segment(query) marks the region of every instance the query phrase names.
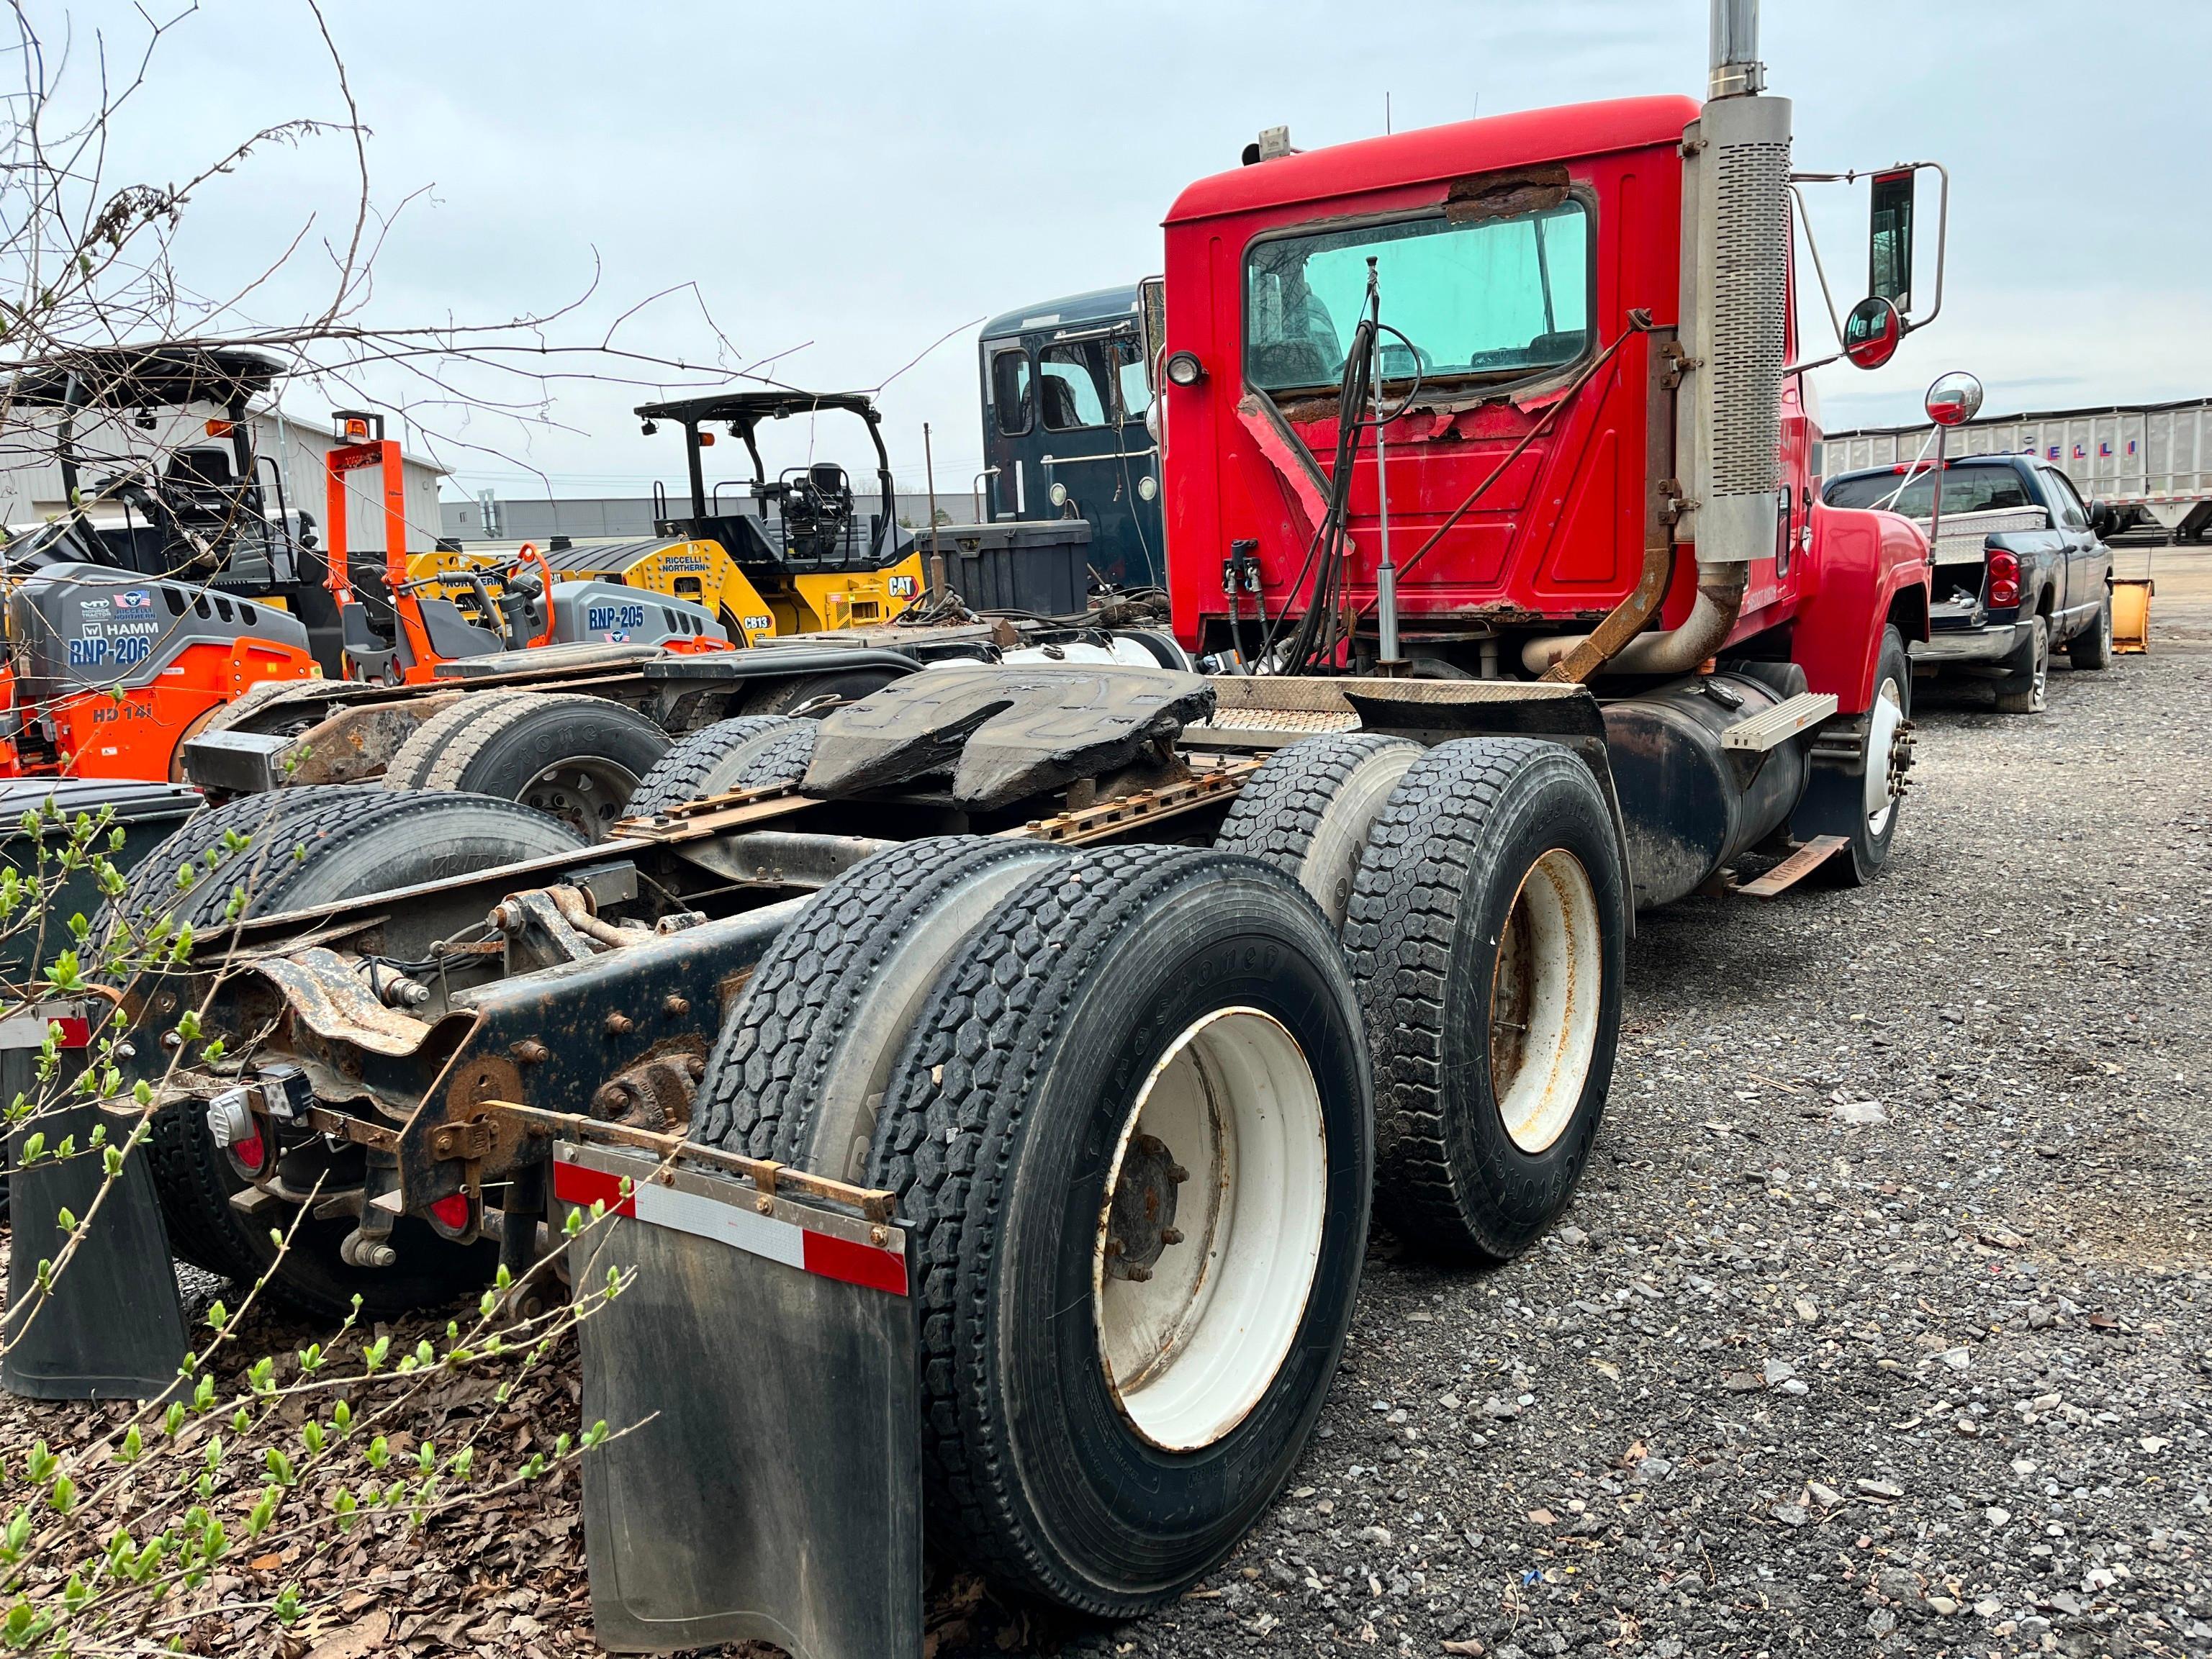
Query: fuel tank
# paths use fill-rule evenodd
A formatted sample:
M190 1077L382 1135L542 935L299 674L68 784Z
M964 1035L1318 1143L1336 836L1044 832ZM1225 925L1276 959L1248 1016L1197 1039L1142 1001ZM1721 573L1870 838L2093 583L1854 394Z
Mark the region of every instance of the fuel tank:
M1680 680L1602 704L1609 757L1624 821L1636 905L1641 909L1663 904L1692 892L1727 865L1785 825L1804 791L1810 771L1805 736L1794 737L1765 751L1726 749L1722 739L1728 729L1805 689L1803 672L1793 665L1761 665L1753 672L1722 672Z

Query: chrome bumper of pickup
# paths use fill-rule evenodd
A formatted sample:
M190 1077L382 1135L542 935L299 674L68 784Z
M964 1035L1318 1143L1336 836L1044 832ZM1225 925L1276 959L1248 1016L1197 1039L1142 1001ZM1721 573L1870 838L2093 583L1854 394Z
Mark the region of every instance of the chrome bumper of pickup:
M2027 636L2027 625L2015 623L1968 629L1937 631L1930 641L1910 642L1909 649L1911 660L1917 665L1939 666L2000 662L2010 657Z

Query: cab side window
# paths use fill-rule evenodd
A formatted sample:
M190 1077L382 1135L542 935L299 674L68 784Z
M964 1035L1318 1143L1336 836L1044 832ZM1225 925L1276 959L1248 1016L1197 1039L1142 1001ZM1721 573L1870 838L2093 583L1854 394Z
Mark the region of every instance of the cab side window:
M1065 431L1105 426L1109 384L1100 341L1049 345L1040 351L1040 391L1043 427L1048 431Z
M991 359L992 396L998 432L1006 436L1019 435L1029 431L1032 422L1030 368L1026 350L1018 346L996 352Z
M1146 362L1141 343L1134 338L1109 341L1109 358L1115 370L1121 418L1124 422L1143 418L1152 401L1149 364Z
M2057 469L2045 468L2046 483L2051 500L2056 503L2060 520L2065 528L2077 530L2087 529L2088 520L2087 512L2069 478Z

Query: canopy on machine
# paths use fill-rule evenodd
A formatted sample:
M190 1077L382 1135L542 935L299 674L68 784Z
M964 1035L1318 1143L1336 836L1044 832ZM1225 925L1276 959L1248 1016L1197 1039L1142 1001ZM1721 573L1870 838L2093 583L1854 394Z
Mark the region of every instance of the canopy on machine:
M237 410L265 390L285 366L274 357L244 349L156 345L90 348L18 374L8 386L4 397L18 404L74 408L147 409L204 402Z

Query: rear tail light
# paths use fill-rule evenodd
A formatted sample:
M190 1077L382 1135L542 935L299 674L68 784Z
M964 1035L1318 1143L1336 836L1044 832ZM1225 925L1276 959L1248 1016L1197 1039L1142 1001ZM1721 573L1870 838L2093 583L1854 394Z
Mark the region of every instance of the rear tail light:
M2009 551L1991 550L1987 556L1986 605L1993 608L2015 607L2020 600L2020 568L2017 556Z
M206 1119L211 1138L223 1149L241 1173L251 1178L262 1173L268 1162L267 1147L252 1110L247 1090L236 1086L216 1095L208 1102Z
M465 1191L452 1194L432 1202L428 1207L430 1218L439 1229L448 1233L457 1235L466 1231L471 1220L471 1202Z

